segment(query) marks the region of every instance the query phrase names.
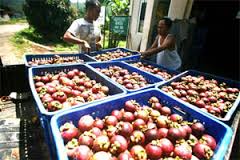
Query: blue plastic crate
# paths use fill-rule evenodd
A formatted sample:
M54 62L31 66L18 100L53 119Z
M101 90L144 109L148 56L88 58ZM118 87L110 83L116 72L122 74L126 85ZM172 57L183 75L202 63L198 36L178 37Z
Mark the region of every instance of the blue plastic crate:
M113 59L110 61L119 61L132 60L136 60L140 59L140 55L141 56L139 52L130 50L125 48L112 48L103 50L92 52L89 54L95 61L99 61L96 59L95 60L95 56L101 54L103 54L107 52L115 51L119 49L124 52L130 52L133 54L130 56L125 57L121 58Z
M119 84L117 85L119 85L123 88L129 93L141 90L152 87L156 86L155 85L155 83L162 82L163 80L162 78L158 77L155 76L146 72L140 70L136 68L129 65L124 64L126 63L120 62L116 62L117 61L113 62L102 62L96 63L98 62L86 64L94 68L107 68L111 66L118 66L128 70L130 72L136 72L141 75L146 79L149 84L149 85L146 86L139 89L132 90L128 89L123 86ZM111 78L106 76L108 78L111 80ZM98 72L100 73L99 70Z
M218 81L220 83L224 82L230 87L234 87L240 89L240 83L236 81L228 79L210 74L197 71L193 70L188 70L178 75L172 79L170 79L170 80L160 84L160 83L157 85L156 86L157 89L161 89L163 86L170 85L172 81L173 82L176 82L180 80L182 76L183 77L188 75L197 76L204 76L206 80L207 79L214 79ZM231 118L233 114L239 105L240 99L240 92L237 98L233 104L233 105L231 108L223 118L219 117L216 116L210 113L202 111L201 109L196 106L195 106L180 99L176 97L169 94L172 98L176 99L181 102L184 103L189 106L202 113L208 115L206 116L211 116L219 120L226 122L228 122Z
M84 64L80 64L78 65L71 65L51 66L46 66L30 68L29 71L29 80L30 86L34 99L35 100L37 105L37 110L38 108L40 115L38 116L48 119L49 121L51 117L55 114L64 111L69 109L63 109L57 111L51 112L47 111L44 107L37 93L35 88L34 83L33 77L37 75L43 75L46 73L57 73L62 71L66 72L75 68L80 70L86 73L87 76L91 79L96 80L99 84L99 82L104 85L109 87L109 96L102 99L89 102L79 105L75 106L78 107L83 106L92 103L96 103L97 101L101 101L106 99L111 98L114 96L118 96L127 92L125 91L114 82L109 81L104 75L98 73L88 66ZM71 109L74 107L70 107L72 108L68 108Z
M138 67L132 65L133 63L142 62L143 64L150 65L152 66L160 69L167 72L169 74L173 76L175 76L179 74L180 72L178 71L169 69L157 64L153 62L141 59L137 60L133 60L127 61L124 62L127 63L127 64L132 66L136 68ZM154 74L154 73L149 72L145 71L148 73L150 73L158 77L161 77L163 80L168 81L166 80L162 77L162 76Z
M72 57L76 58L81 59L85 62L83 63L90 62L94 62L95 60L88 55L86 54L27 54L24 56L24 60L25 66L30 67L35 67L37 66L32 66L27 63L35 59L39 60L43 59L47 59L52 58L56 55L58 55L58 56L66 58L67 57ZM45 64L48 65L62 65L60 64ZM44 66L42 65L37 65L40 66Z
M82 108L77 108L73 110L58 114L53 117L51 121L51 128L52 128L57 156L59 160L68 160L68 158L64 146L64 142L62 138L59 130L60 126L67 122L72 121L76 125L78 124L78 120L83 116L88 114L93 116L95 118L97 117L102 118L108 115L115 109L122 109L126 101L134 99L135 100L142 105L147 105L150 97L155 96L160 99L162 103L170 107L173 112L181 114L185 120L193 121L191 120L196 119L205 124L206 132L207 133L214 136L217 142L217 146L214 153L212 160L223 160L232 136L232 131L230 127L223 123L215 119L202 114L197 112L191 108L180 102L171 98L170 96L159 90L154 89L150 89L139 92L133 93L128 95L119 97L112 100L106 101L98 104L90 105L86 107ZM174 109L175 105L179 107L181 111Z

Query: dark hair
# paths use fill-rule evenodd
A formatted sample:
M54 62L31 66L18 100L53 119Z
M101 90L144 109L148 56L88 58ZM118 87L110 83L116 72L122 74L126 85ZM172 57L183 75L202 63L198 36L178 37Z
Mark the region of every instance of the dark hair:
M101 6L99 1L97 0L86 0L85 6L87 11L89 8L100 7Z
M171 28L172 24L172 20L170 18L166 17L165 17L160 20L164 20L165 24L168 28Z

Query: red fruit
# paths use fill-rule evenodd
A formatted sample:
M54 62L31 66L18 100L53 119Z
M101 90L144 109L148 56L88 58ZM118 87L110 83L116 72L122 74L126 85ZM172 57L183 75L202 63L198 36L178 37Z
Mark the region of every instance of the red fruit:
M139 105L136 101L132 100L129 100L125 102L125 107L123 108L127 111L131 112L135 112L140 106Z
M74 75L77 75L81 72L77 69L73 69L72 71L76 74Z
M91 150L88 146L85 145L81 145L75 149L74 159L79 160L87 160L91 158L93 154Z
M94 122L93 126L99 128L99 129L103 129L104 128L104 124L103 120L102 120L98 118L96 118Z
M68 108L72 107L72 104L70 102L66 101L63 103L62 104L63 108L66 109L64 108Z
M168 134L168 129L166 128L161 128L159 129L158 130L159 138L166 138Z
M146 153L147 153L147 157L151 159L157 159L161 158L162 154L162 150L160 146L158 146L156 141L152 141L152 142L147 144L145 147Z
M121 111L117 110L113 110L111 113L111 115L116 117L120 122L121 118L122 120L123 114Z
M166 115L167 116L171 114L171 109L168 107L165 106L161 108L160 111L162 115Z
M117 125L118 133L124 136L124 137L128 137L132 134L133 130L133 127L131 123L127 122L119 122Z
M79 96L81 96L81 92L77 90L72 90L71 93L74 97Z
M106 116L105 121L105 125L108 126L113 126L117 125L118 121L116 117L114 116Z
M66 142L69 141L78 136L78 130L72 123L71 121L70 123L68 122L66 123L60 127L60 132L62 137Z
M140 109L135 112L134 113L136 119L142 119L146 122L147 122L149 118L149 114L147 110L141 109Z
M158 110L159 111L160 111L162 107L161 103L153 103L151 107L154 109Z
M174 113L176 114L171 114L170 116L170 120L172 120L174 122L180 122L178 123L182 122L183 118L183 117L178 114Z
M108 151L109 145L110 147L110 142L108 136L102 135L100 136L99 136L94 140L92 149L95 151Z
M167 136L171 141L175 142L177 140L182 139L183 136L181 131L177 128L170 128L168 131L168 135Z
M155 103L159 103L159 101L157 97L151 97L148 102L151 104Z
M110 93L109 92L109 88L106 86L101 86L101 91L106 94Z
M110 144L110 149L109 149L112 154L120 154L120 153L125 151L126 149L127 151L128 145L127 141L123 136L119 135L116 135L112 137L110 141L111 145Z
M66 101L67 97L67 95L63 92L60 91L58 92L53 93L52 97L56 100L61 101L59 102L63 102Z
M152 141L153 140L159 139L160 137L159 133L157 128L152 128L154 129L150 129L145 132L145 135L147 143Z
M41 87L45 86L44 85L44 83L42 82L36 82L35 85L36 88Z
M213 156L213 152L210 147L205 144L198 143L193 147L193 151L194 155L200 159L209 159Z
M102 135L102 133L101 129L99 129L98 127L94 127L89 131L97 137L101 135Z
M65 147L68 157L73 158L74 158L75 150L78 146L78 142L77 139L73 138L72 140L67 143Z
M132 112L125 112L124 111L122 120L127 122L131 122L134 121L135 117L134 119L134 116Z
M121 153L120 153L118 157L118 160L133 160L133 159L130 153L128 152L130 151L126 151Z
M96 152L90 159L91 160L112 160L112 157L110 153L103 151L98 151L100 152Z
M134 145L130 150L130 154L131 154L134 160L147 160L147 155L146 151L142 146L138 145Z
M193 123L191 127L193 135L194 135L197 137L203 136L201 135L204 133L205 129L204 125L202 123L198 122L194 123Z
M162 150L163 155L167 156L171 156L170 155L173 151L174 150L174 146L172 142L168 139L167 138L164 138L160 139L158 143Z
M200 143L203 143L207 145L213 150L215 149L217 144L216 145L216 141L211 135L205 134L204 134L200 140Z
M191 160L192 155L192 151L191 146L190 146L187 144L182 144L180 145L175 147L174 151L174 155L179 157L185 160Z
M197 100L195 103L195 105L199 107L200 108L204 108L206 104L205 103L203 100Z
M59 101L55 100L54 100L49 103L48 104L47 109L50 111L54 111L59 110L63 108L63 106Z
M79 121L78 122L78 128L79 128L81 132L88 131L93 128L93 125L94 121L93 117L89 115L84 115L86 116L81 117Z
M42 78L41 76L41 81L45 83L49 82L50 80L48 76L43 76Z
M71 79L75 76L75 72L73 71L74 70L70 71L67 73L67 77L70 79Z
M144 128L145 126L146 128L146 124L144 120L142 119L136 119L133 123L133 128L136 130L140 130Z
M84 131L84 134L81 134L78 139L79 144L81 145L85 145L91 147L92 147L94 139L93 138L90 134L91 133L85 133Z
M158 127L161 128L167 128L168 126L168 121L169 121L167 117L168 116L164 116L162 115L158 117L156 121Z
M64 86L59 90L61 91L68 95L72 94L72 88L69 86Z
M143 134L144 133L138 130L134 130L136 131L133 131L132 135L130 137L131 144L137 145L136 144L142 145L143 143L144 145L145 139L145 135Z

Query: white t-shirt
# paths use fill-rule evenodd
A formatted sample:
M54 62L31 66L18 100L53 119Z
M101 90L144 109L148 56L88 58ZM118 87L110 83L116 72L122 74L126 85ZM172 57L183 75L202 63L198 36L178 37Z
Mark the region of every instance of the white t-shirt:
M180 57L177 52L177 48L175 44L175 48L174 50L170 50L166 49L162 51L157 54L156 63L170 69L176 70L181 66L182 62ZM160 47L161 46L160 41L160 37L158 37L158 47Z
M82 18L75 20L68 29L67 31L68 31L73 34L73 35L82 39L88 42L91 48L91 51L95 51L96 49L96 37L100 37L101 36L101 32L99 28L97 27L95 23L90 23L83 18ZM82 45L79 45L80 51L82 51L81 46Z

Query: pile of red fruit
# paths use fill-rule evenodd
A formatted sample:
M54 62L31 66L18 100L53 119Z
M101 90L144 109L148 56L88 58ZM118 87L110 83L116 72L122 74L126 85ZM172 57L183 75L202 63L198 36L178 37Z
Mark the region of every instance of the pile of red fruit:
M118 66L109 66L111 67L101 69L99 68L95 68L99 71L109 77L113 80L117 82L122 85L128 89L136 90L137 89L147 86L148 82L147 81L143 76L138 74L137 72L133 72L131 73L126 69L124 69Z
M181 77L181 81L173 82L172 82L170 86L163 86L161 89L166 92L196 106L200 108L204 111L208 112L218 117L224 117L226 114L231 108L233 104L237 98L239 94L239 89L235 88L231 88L226 85L226 83L220 83L217 81L213 79L210 80L206 79L202 76L197 76L199 77L189 75L187 76Z
M52 74L48 73L42 76L34 76L35 87L38 94L46 110L50 111L54 111L59 110L64 108L68 108L80 104L92 101L106 97L108 95L109 89L107 86L104 86L94 80L91 80L84 72L77 69L72 70L67 72L60 72L56 74Z
M205 133L205 127L201 122L195 121L193 122L185 121L182 116L176 113L171 113L171 109L169 107L162 105L156 97L151 97L149 100L149 106L140 106L140 104L133 100L126 101L123 109L119 110L113 110L110 115L106 116L102 119L96 118L95 119L90 115L81 116L76 126L71 122L67 122L60 127L60 132L65 144L65 148L68 156L70 159L83 160L158 160L162 158L191 160L192 159L209 159L213 156L217 143L214 137Z
M132 65L137 67L138 68L148 72L152 73L156 75L158 75L165 79L166 80L170 79L171 77L172 79L172 75L161 69L148 64L145 64L141 62L136 62L138 63L133 63Z
M84 63L84 60L83 60L78 57L71 56L67 57L62 57L58 55L54 55L54 57L48 58L33 58L31 62L30 60L28 63L28 65L33 66L43 65L50 64L57 64L72 63Z
M109 51L105 53L101 54L95 56L94 58L99 61L108 61L114 59L123 58L129 56L133 55L132 54L131 52L126 52L122 51L119 49L115 50L117 51Z

